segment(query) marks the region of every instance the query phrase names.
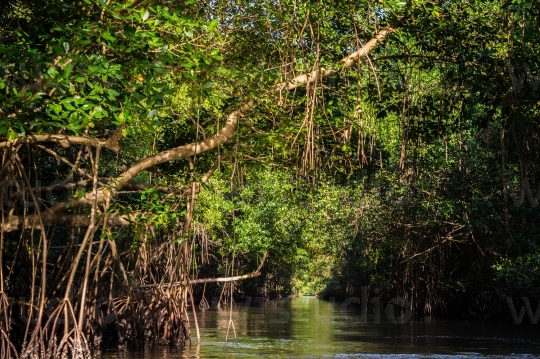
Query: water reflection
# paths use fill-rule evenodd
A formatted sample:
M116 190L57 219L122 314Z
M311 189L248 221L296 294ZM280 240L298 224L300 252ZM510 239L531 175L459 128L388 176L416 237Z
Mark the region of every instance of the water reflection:
M412 320L402 325L389 323L383 316L380 324L374 324L376 318L368 316L367 323L362 324L359 312L352 307L346 308L340 303L327 302L311 298L295 298L264 303L240 304L233 309L232 317L234 321L238 343L234 341L231 327L227 344L225 340L229 321L229 310L212 308L197 313L203 342L198 347L195 338L192 347L180 352L161 348L144 350L136 353L106 352L102 359L122 358L127 359L147 359L269 357L278 358L469 358L540 358L540 328L536 325L512 325L486 326L444 321L421 322Z

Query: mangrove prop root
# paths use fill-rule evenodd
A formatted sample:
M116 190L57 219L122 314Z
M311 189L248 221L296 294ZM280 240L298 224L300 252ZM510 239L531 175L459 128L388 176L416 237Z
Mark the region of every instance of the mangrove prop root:
M91 352L84 333L78 328L75 313L72 305L69 299L65 298L58 305L42 328L38 327L34 331L26 348L21 355L21 359L32 359L36 358L49 359L63 358L80 359L86 359L91 357ZM62 337L58 334L63 331Z

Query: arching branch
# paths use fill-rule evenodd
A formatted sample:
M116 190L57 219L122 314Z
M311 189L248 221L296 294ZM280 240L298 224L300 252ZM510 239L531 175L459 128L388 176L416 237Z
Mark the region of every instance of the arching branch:
M139 173L153 166L175 160L192 156L215 148L231 139L233 135L239 120L248 111L253 108L256 103L255 99L251 98L242 104L239 109L230 114L225 125L218 134L201 141L181 146L161 152L153 156L148 157L134 165L118 177L116 187L117 189L121 188ZM268 90L269 93L295 89L295 88L312 83L319 79L333 75L337 73L339 69L328 70L320 69L307 74L300 75L290 80L274 86ZM389 35L396 31L394 27L387 27L379 32L376 36L365 44L361 49L341 60L343 63L342 69L349 68L355 65L364 58L382 41Z
M116 180L116 189L120 189L139 173L147 169L156 165L192 156L213 149L230 140L233 136L237 125L240 118L255 105L255 101L251 99L241 105L239 109L231 113L228 117L225 126L215 135L204 140L170 149L144 159L133 166L119 176Z
M397 30L393 27L387 27L379 32L376 36L369 41L360 49L352 54L341 60L343 64L342 69L331 69L327 70L323 69L318 69L306 74L299 75L290 80L281 83L274 86L270 89L270 92L275 92L287 90L292 90L305 85L313 83L323 78L333 76L343 69L351 68L363 59L367 57L372 50L389 35Z
M135 164L121 174L108 185L99 189L97 195L97 203L102 203L112 198L118 191L131 185L131 180L141 172L160 164L188 157L214 149L230 140L233 136L240 119L244 115L256 105L256 99L252 98L246 101L235 111L230 114L223 128L215 135L197 142L184 145L163 151L155 155L149 156ZM374 48L389 35L396 31L394 27L387 27L379 32L374 38L369 41L360 49L342 60L343 66L339 69L333 69L329 70L319 69L310 73L301 75L270 88L266 93L272 93L296 88L335 74L339 71L353 66L367 57ZM119 152L119 141L121 137L122 126L107 140L103 140L84 137L60 135L36 135L19 138L13 141L4 142L0 143L0 148L5 148L26 143L53 142L66 146L77 144L82 145L107 148ZM68 202L59 203L44 211L41 216L46 219L44 223L56 224L74 222L83 224L85 220L79 219L70 215L73 219L69 220L61 215L64 210L90 205L92 201L92 194L88 193L85 197L74 199ZM31 228L33 221L32 216L28 216L23 219L16 216L10 216L2 226L2 230L7 231L23 228ZM209 176L205 176L203 180L208 180ZM210 176L213 171L216 167L210 171Z

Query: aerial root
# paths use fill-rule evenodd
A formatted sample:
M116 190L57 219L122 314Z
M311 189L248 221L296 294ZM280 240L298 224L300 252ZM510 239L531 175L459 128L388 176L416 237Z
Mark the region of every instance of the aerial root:
M9 333L10 331L10 324L8 312L9 310L9 302L6 293L0 291L0 359L5 359L18 358L17 350L11 341Z

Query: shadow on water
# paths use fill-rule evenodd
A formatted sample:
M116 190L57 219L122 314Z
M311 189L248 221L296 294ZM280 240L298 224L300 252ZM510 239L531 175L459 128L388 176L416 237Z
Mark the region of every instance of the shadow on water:
M378 325L376 316L370 315L362 318L359 311L351 306L308 298L287 299L248 305L240 303L232 311L238 342L234 341L231 332L227 344L225 340L229 318L229 310L213 308L197 312L203 342L197 347L195 338L192 346L182 351L169 350L161 348L130 352L105 351L101 359L120 358L124 359L239 358L261 357L276 358L481 358L540 358L540 329L538 325L516 325L512 324L488 326L447 321L409 321L404 324L394 324L388 321L383 312Z

